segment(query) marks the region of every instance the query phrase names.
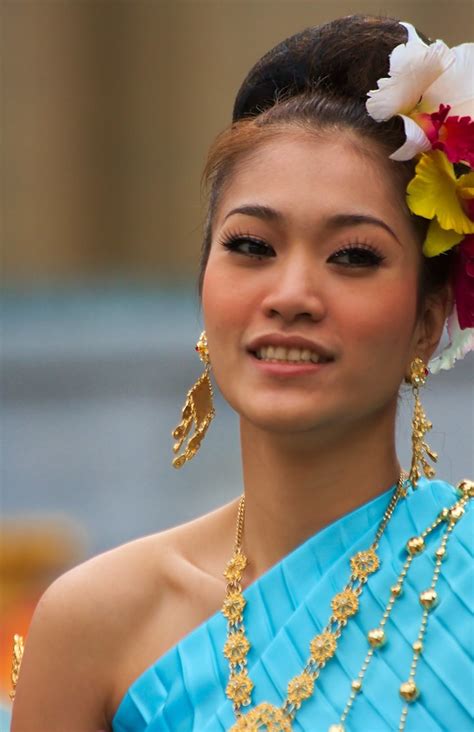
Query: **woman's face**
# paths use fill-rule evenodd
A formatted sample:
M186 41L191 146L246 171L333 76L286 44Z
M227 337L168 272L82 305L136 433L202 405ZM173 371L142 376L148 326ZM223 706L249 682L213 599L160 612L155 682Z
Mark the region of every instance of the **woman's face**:
M299 432L357 423L395 409L399 386L414 355L423 355L417 348L420 326L417 322L417 289L419 266L419 247L389 179L379 164L360 154L348 138L332 133L320 139L290 132L263 145L240 162L225 190L214 219L212 244L203 283L203 310L212 367L219 387L229 404L243 417L265 429L281 432Z

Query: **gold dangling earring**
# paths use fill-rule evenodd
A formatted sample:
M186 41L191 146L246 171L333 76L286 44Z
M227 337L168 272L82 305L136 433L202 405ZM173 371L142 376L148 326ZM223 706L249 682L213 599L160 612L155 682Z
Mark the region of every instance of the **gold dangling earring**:
M410 366L410 375L407 380L412 385L412 389L414 400L414 411L412 423L412 459L409 477L410 484L415 488L421 475L420 466L426 478L433 478L435 475L435 470L428 462L424 454L425 452L433 462L437 462L438 454L432 450L424 440L425 434L432 428L432 424L427 418L419 397L419 388L425 384L427 376L429 372L425 364L421 358L417 357L412 362Z
M178 452L190 430L193 423L195 428L194 433L189 438L183 452L173 459L172 463L175 468L179 468L194 456L199 448L209 426L215 414L213 403L213 392L209 374L211 367L206 334L203 330L195 347L201 360L206 365L203 373L188 392L185 404L182 410L181 421L172 433L173 438L178 441L173 445L173 452Z

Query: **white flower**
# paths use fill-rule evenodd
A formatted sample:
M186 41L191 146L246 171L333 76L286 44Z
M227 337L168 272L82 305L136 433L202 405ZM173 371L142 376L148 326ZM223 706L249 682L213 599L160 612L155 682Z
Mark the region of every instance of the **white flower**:
M395 160L407 160L431 148L431 144L420 123L422 114L430 114L438 111L440 104L451 105L450 115L469 116L474 117L474 86L472 82L472 71L474 60L474 44L464 44L450 49L441 39L429 45L421 40L411 24L403 23L408 33L407 43L397 45L390 55L389 77L378 79L378 89L369 92L366 107L370 116L377 121L385 121L397 115L402 116L407 142L389 157Z
M442 370L449 370L454 366L455 362L462 359L469 352L474 350L474 328L468 328L461 330L455 309L449 318L447 326L450 339L450 343L436 358L431 361L428 366L431 373L435 374Z

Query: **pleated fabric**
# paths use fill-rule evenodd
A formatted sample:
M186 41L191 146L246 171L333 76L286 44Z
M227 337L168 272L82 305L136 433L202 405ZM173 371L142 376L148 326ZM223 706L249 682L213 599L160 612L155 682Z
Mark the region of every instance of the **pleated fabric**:
M248 657L249 674L255 685L250 708L264 701L280 706L285 697L288 681L302 670L309 655L309 641L328 623L331 598L342 589L350 576L349 560L354 553L370 546L394 488L326 527L303 543L246 589L245 624L251 647ZM437 587L440 602L430 615L416 678L421 697L409 707L406 732L474 732L474 636L473 511L471 505L453 531ZM222 651L226 636L226 621L220 612L192 631L133 682L120 704L113 720L113 732L227 732L235 722L231 703L224 694L229 670ZM331 724L337 723L368 649L367 632L378 624L406 556L405 541L427 529L442 508L453 504L458 498L454 487L442 481L421 479L418 489L400 501L379 545L380 569L370 577L360 597L360 609L343 631L335 657L328 662L316 684L313 696L300 707L293 725L295 732L326 732ZM364 680L363 691L359 694L344 726L348 732L385 732L398 729L402 705L398 686L407 680L422 613L418 594L430 586L434 567L434 551L439 545L441 533L439 528L428 537L426 551L414 559L401 597L397 600L386 628L387 644L376 651Z

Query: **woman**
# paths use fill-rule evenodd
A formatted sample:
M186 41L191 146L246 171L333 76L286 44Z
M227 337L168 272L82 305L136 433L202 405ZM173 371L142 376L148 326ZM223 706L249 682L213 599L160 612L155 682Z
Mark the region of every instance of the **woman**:
M472 154L468 139L472 124L463 111L417 106L419 99L432 103L446 89L459 92L467 47L457 51L421 40L411 26L387 19L351 16L304 32L278 45L252 69L236 98L233 127L222 134L211 150L206 172L211 198L200 277L206 331L197 347L207 369L189 394L176 435L179 467L196 452L213 416L209 368L227 401L239 413L245 496L191 523L127 544L79 566L56 581L40 601L30 632L14 705L13 732L83 730L206 732L234 730L468 730L472 711L468 558L471 554L473 484L466 480L458 488L419 475L432 475L425 435L429 428L418 394L448 315L456 316L451 345L437 365L453 364L472 345L472 292L464 264L472 258L469 177ZM398 391L403 380L411 382L415 399L413 458L408 481L401 471L395 450L395 423ZM448 205L440 192L441 178L451 189Z

